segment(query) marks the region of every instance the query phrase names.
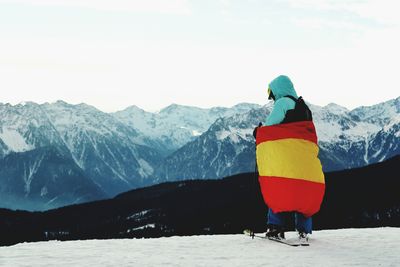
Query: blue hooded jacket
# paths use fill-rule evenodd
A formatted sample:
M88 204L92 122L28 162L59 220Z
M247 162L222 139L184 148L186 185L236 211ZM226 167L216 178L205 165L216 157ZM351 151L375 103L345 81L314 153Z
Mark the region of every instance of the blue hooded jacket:
M298 97L291 81L288 76L282 75L274 79L269 85L269 87L273 93L275 97L275 101L272 112L270 114L267 118L265 125L269 126L281 123L284 119L287 111L295 108L295 102L289 98L283 96L290 95L294 97L298 99Z

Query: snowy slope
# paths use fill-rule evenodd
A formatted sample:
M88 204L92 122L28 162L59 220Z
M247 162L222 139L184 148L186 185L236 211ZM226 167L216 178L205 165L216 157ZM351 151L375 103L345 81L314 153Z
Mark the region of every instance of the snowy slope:
M156 176L160 181L164 181L205 178L218 178L234 174L248 172L254 170L254 138L252 134L254 126L267 114L270 112L270 105L260 109L252 110L246 113L236 115L226 118L222 118L213 123L207 131L193 141L188 143L180 149L165 159L156 172Z
M24 243L9 247L0 247L0 266L144 266L277 266L399 266L400 260L400 228L368 228L366 229L349 229L314 231L310 241L310 247L291 247L261 239L255 239L242 235L219 235L175 237L152 239L97 240L83 241ZM289 232L287 237L295 237L295 232Z
M26 103L13 106L9 104L4 104L0 103L0 114L1 118L0 123L0 159L13 152L25 152L40 147L53 145L64 151L66 149L61 138L49 120L46 114L38 104L31 102L26 102Z
M50 104L46 103L40 106L46 113L53 126L57 131L68 148L73 158L79 166L83 169L87 176L91 178L105 191L111 196L124 191L130 188L142 186L147 178L152 174L154 166L161 158L157 151L147 146L142 142L144 138L140 138L138 133L133 129L117 120L111 115L86 104L72 105L58 100L56 103Z

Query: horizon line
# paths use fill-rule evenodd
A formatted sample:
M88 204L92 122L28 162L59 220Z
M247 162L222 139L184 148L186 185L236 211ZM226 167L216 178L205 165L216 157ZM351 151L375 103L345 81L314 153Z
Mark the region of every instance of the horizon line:
M124 108L112 111L107 111L100 108L93 104L85 103L87 102L82 102L76 103L68 102L62 99L58 99L54 101L37 102L29 100L25 101L21 101L15 104L8 102L4 102L6 103L0 101L0 105L9 105L13 107L22 105L23 106L29 103L32 103L38 105L43 105L48 104L50 105L55 104L58 102L62 102L74 106L85 105L90 106L102 112L107 113L113 113L120 112L132 107L135 107L146 112L155 114L160 112L165 109L172 106L176 106L194 108L203 109L208 110L206 109L221 108L232 108L236 106L245 104L250 105L257 105L261 107L259 108L269 105L271 105L272 101L268 101L264 104L248 102L240 102L231 106L222 106L224 105L207 107L190 105L186 104L172 103L159 109L154 110L147 109L147 110L135 104L130 105ZM370 107L388 102L400 98L400 96L392 98L370 105L360 105L354 108L349 108L343 105L333 102L331 102L325 105L314 104L307 101L306 102L314 106L321 107L326 107L333 104L341 107L351 111L361 107Z

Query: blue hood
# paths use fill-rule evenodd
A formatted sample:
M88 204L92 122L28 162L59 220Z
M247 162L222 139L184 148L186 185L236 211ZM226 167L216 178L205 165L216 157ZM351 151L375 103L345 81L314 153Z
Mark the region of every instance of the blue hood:
M288 77L284 75L280 75L272 81L269 85L269 87L273 93L275 97L275 101L287 95L290 95L296 98L298 98L298 97L291 81Z

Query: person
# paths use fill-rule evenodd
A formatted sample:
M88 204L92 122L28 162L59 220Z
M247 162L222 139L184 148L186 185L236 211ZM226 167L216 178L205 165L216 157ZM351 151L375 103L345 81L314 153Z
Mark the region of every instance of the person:
M294 114L295 108L297 113L306 111L297 111L296 103L299 98L297 94L290 78L284 75L280 75L269 84L268 91L268 99L273 100L274 102L273 108L266 120L264 124L266 126L278 125L284 123L305 120L312 120L311 110L310 112L307 106L306 110L309 114ZM294 213L295 225L299 239L308 240L308 235L312 233L312 216L307 217L299 211L281 212L274 212L270 207L267 216L267 229L266 236L271 238L284 239L285 237L285 228L289 215ZM261 122L260 125L254 129L254 136L257 136L257 130L262 126ZM291 164L289 161L284 164Z

